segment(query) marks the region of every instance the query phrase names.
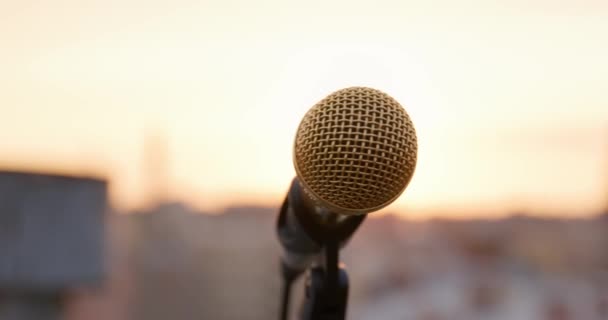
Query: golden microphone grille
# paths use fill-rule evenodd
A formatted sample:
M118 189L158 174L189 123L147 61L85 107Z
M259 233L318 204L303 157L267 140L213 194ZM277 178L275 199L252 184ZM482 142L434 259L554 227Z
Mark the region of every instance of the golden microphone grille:
M377 210L393 202L405 189L413 175L417 159L417 140L414 127L409 116L401 105L393 98L379 90L363 87L351 87L334 92L313 106L304 117L297 130L294 149L294 165L299 178L304 187L318 201L343 214L358 214Z

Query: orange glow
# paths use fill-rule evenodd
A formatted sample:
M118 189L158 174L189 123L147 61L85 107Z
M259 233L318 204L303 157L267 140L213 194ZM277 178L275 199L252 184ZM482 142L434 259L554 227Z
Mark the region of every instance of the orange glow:
M373 5L355 1L311 2L297 7L282 1L175 1L162 5L139 0L86 2L64 0L34 4L18 1L0 5L0 71L0 162L3 166L107 174L111 180L113 200L121 207L136 207L146 202L144 142L148 134L165 134L168 146L167 181L169 195L212 210L236 203L279 204L294 173L291 161L293 138L297 124L309 107L334 90L353 85L372 86L390 94L404 105L417 127L420 146L418 168L407 191L388 211L403 211L407 217L439 212L457 215L494 215L523 210L571 215L594 213L606 204L608 172L608 99L606 83L608 76L608 4L604 1L583 1L569 7L548 1L516 2L465 1L456 6L450 1L376 1Z

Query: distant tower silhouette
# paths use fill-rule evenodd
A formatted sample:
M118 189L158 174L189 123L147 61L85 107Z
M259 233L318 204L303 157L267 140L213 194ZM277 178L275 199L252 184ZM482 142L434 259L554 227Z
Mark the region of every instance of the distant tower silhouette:
M605 217L608 217L608 127L606 127L605 130L605 144L606 142L605 149L604 170L599 174L602 174L606 179L604 185L605 190L604 191L605 196L604 203L603 213Z
M144 186L146 201L152 203L161 203L167 201L169 191L168 181L169 183L169 155L168 144L166 136L156 131L154 133L146 135L143 147L142 170L142 181Z

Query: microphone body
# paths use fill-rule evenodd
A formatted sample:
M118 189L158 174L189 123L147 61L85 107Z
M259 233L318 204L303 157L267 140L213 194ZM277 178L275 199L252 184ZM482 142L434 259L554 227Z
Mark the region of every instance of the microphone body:
M302 226L296 215L296 211L304 211L308 210L304 203L303 195L297 178L294 178L292 182L286 197L281 207L277 224L277 229L279 240L284 250L283 261L284 267L289 269L284 271L292 271L298 274L304 271L314 260L321 250L321 245L314 241ZM311 214L309 211L302 214Z
M347 216L337 214L323 207L317 205L308 195L297 176L292 182L287 195L281 207L277 223L277 231L280 242L284 250L283 259L283 271L296 276L306 270L319 256L323 247L330 242L337 243L340 247L344 246L356 229L367 215Z

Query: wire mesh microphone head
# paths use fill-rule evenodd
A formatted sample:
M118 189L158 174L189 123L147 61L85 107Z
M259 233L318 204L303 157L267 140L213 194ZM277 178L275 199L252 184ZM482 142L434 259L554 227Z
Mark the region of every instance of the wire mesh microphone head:
M294 165L300 182L311 199L321 205L341 214L363 214L383 208L395 200L404 190L413 176L417 158L417 140L414 127L407 113L399 103L388 95L378 90L364 87L351 87L334 92L313 106L304 117L297 130L294 151Z

